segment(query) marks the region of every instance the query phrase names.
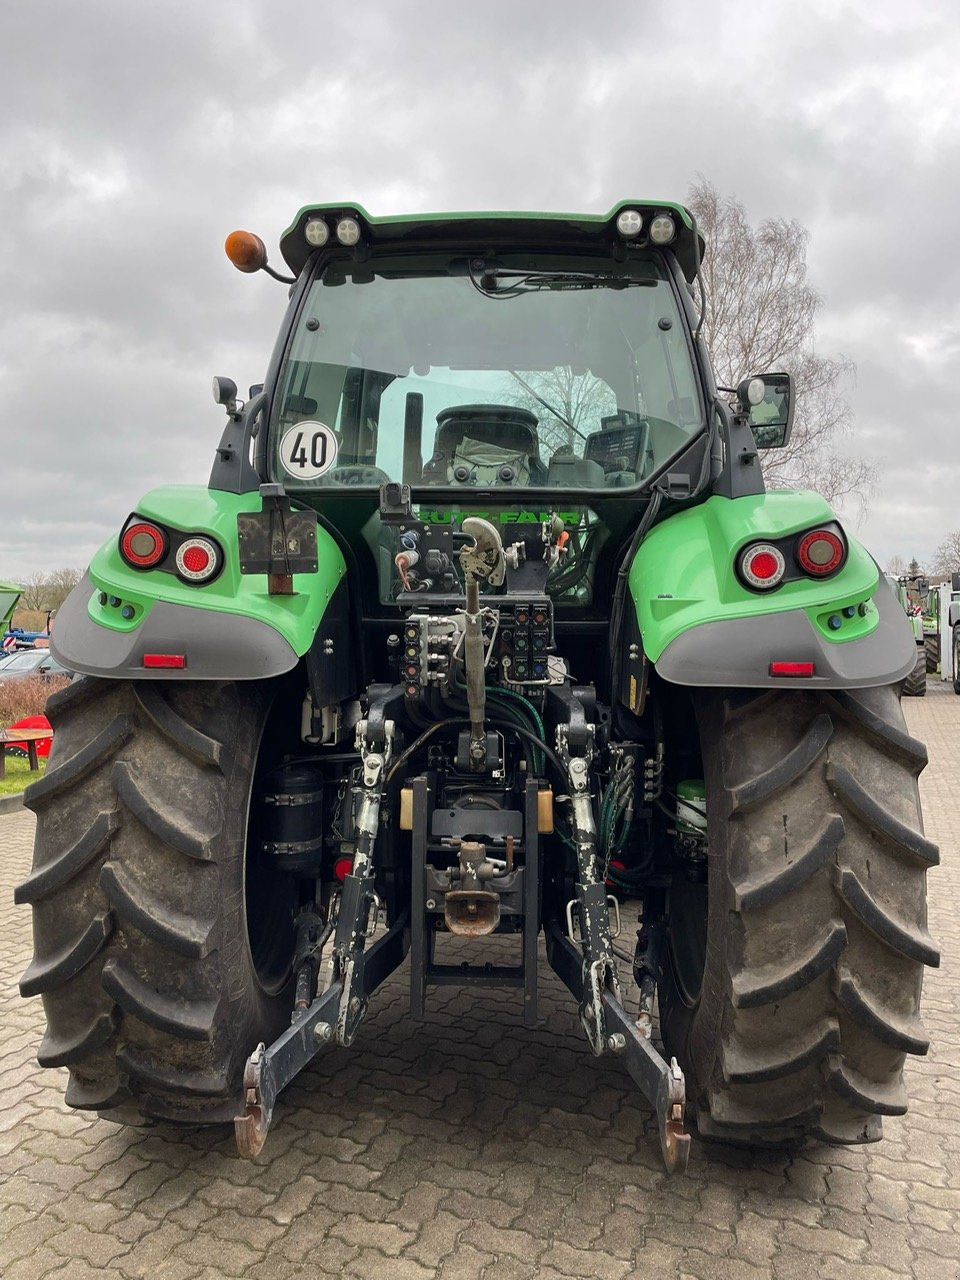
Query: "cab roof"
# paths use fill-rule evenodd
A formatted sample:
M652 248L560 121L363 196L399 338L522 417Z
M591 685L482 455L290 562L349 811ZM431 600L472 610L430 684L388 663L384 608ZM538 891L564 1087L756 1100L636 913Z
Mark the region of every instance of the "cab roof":
M281 238L281 251L288 266L297 276L316 250L305 240L304 227L311 218L321 217L328 223L333 243L336 223L342 217L355 217L361 228L361 245L401 249L406 246L469 244L483 249L530 248L586 249L626 243L616 228L617 216L625 209L635 209L642 215L644 231L659 212L673 214L679 233L670 245L688 281L695 279L698 262L703 257L704 243L692 214L684 207L671 201L621 200L607 214L578 214L547 212L454 212L373 217L358 203L328 203L303 206ZM646 236L643 232L629 243L647 244Z

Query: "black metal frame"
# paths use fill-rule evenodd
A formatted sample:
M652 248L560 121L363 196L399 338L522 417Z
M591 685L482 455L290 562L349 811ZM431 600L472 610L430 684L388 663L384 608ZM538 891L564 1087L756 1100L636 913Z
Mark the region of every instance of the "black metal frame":
M432 985L471 985L520 988L523 993L523 1022L526 1027L536 1027L538 1012L538 944L539 926L540 844L538 832L538 781L532 777L527 780L524 797L523 890L524 910L521 965L445 965L434 962L435 936L425 906L429 823L433 799L431 779L421 776L411 780L413 807L411 899L410 996L412 1018L419 1020L424 1017L427 986Z

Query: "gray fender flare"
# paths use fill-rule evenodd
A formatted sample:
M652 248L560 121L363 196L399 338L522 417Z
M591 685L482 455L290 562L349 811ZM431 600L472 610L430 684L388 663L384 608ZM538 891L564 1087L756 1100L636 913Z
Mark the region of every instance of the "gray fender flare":
M297 652L277 630L256 618L160 601L155 603L143 623L132 632L115 631L94 622L88 612L88 602L97 589L87 573L58 611L50 644L55 657L69 670L106 678L200 680L250 680L270 678L291 670L299 662ZM173 669L144 668L144 653L185 654L186 667Z
M908 619L883 577L872 600L879 613L879 624L869 636L844 643L830 642L820 635L803 609L746 618L719 620L698 625L671 641L654 665L662 678L679 685L742 688L794 687L801 690L812 686L831 689L869 687L895 683L907 677L916 663L917 646ZM768 667L775 660L815 663L815 675L802 678L771 676Z

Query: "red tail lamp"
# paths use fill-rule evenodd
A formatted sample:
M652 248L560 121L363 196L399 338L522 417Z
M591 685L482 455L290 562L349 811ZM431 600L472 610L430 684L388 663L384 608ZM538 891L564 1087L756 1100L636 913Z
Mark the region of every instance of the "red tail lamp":
M163 560L167 550L167 539L164 531L154 524L144 521L140 521L128 525L121 535L120 548L122 558L133 567L141 569L150 569Z
M263 241L253 233L237 229L227 236L224 247L227 257L238 270L245 273L253 273L264 268L267 262L267 253Z
M222 561L222 554L217 544L207 537L194 536L185 540L177 550L175 559L177 571L180 577L189 582L196 584L208 581L216 575Z
M797 545L797 558L805 573L815 577L824 577L834 572L844 562L846 551L845 544L837 533L829 529L816 529L803 535Z
M738 562L739 575L754 590L765 591L778 586L782 579L786 568L784 557L777 546L767 543L756 543L745 548L740 554Z

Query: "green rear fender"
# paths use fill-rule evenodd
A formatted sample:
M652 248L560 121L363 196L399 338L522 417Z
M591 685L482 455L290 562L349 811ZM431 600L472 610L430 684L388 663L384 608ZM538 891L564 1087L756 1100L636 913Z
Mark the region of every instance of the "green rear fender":
M294 595L269 595L266 574L241 575L238 551L237 515L263 509L259 493L232 494L196 486L167 486L149 492L136 507L136 513L175 531L212 536L224 551L224 566L211 583L197 586L183 581L174 573L160 569L141 571L129 567L120 556L117 535L95 554L87 574L58 613L52 644L59 659L70 669L94 675L153 678L166 674L181 679L254 679L277 675L292 668L309 649L347 572L339 547L324 527L318 528L318 572L294 576ZM187 665L167 671L144 668L143 654L182 654Z
M765 593L752 592L739 581L734 568L739 551L751 541L782 540L837 519L827 503L816 493L785 491L732 499L714 496L701 505L683 510L655 527L642 544L630 570L629 583L645 654L663 677L680 684L726 687L773 687L798 678L771 674L771 662L813 663L814 674L802 677L803 683L829 687L858 687L892 682L903 677L916 660L909 625L868 551L845 531L850 553L841 571L822 581L801 577ZM792 553L784 548L789 565Z

